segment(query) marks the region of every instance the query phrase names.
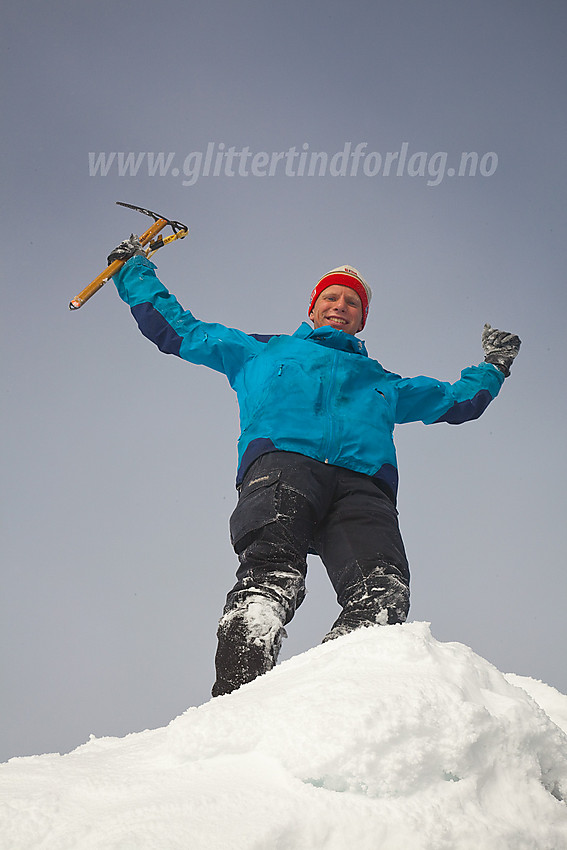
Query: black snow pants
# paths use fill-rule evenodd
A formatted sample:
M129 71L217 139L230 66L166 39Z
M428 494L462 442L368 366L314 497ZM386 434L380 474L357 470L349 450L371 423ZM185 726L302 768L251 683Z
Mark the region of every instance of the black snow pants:
M409 568L399 528L396 509L391 499L366 475L320 462L303 455L286 452L272 452L259 457L248 470L240 490L239 499L230 521L231 539L240 562L235 585L228 595L224 612L219 624L214 696L227 693L270 669L275 665L286 625L304 599L308 552L319 554L343 610L324 640L334 638L363 626L405 622L409 608Z

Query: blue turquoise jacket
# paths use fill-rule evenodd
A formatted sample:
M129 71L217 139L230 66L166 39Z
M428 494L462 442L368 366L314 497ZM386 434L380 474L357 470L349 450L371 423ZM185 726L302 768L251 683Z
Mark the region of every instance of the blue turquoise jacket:
M485 363L463 369L460 379L452 384L427 377L404 378L385 369L368 355L363 341L330 326L314 329L305 322L291 335L259 336L218 324L202 322L186 311L156 277L154 264L139 255L129 260L114 278L120 296L130 307L142 333L165 353L176 355L192 363L205 365L226 375L239 400L241 433L238 444L238 485L253 460L267 452L277 450L300 453L326 463L345 467L371 476L395 501L398 481L393 433L395 424L418 421L428 424L442 422L457 424L478 418L497 394L505 378L495 366Z

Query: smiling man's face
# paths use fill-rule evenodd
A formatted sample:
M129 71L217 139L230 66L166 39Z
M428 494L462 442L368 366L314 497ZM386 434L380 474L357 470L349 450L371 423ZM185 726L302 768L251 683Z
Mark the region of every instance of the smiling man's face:
M353 335L362 329L362 319L363 311L361 299L352 288L341 285L333 285L325 288L316 301L310 316L315 328L326 326L334 327L347 333Z

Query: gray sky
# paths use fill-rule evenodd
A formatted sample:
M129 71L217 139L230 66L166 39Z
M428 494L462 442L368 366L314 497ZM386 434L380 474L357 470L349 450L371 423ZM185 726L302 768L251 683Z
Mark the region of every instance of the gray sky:
M356 265L375 291L364 339L371 355L395 372L455 380L463 367L480 361L483 322L521 334L523 350L499 397L478 422L459 427L407 425L396 430L400 470L400 520L412 569L412 619L429 621L438 640L464 642L504 671L529 675L567 692L565 604L567 584L564 508L566 397L563 389L565 305L565 102L567 9L561 2L292 2L126 3L32 2L9 6L3 13L3 299L3 459L0 757L69 750L89 738L162 726L186 708L210 698L216 624L237 563L228 540L228 518L235 502L237 407L225 377L160 354L139 332L111 283L75 314L66 305L104 266L107 252L132 231L143 232L148 220L114 205L116 199L148 207L189 224L190 237L156 255L162 281L199 317L256 332L292 332L305 318L310 289L324 272L344 262ZM306 601L288 630L284 659L318 643L338 611L320 561L312 559ZM172 154L167 174L150 176L146 156L136 173L119 174L117 156L103 173L89 174L89 154ZM215 156L234 148L233 177L226 158L196 179L193 166L211 143ZM458 176L461 152L478 153L477 173ZM311 154L327 153L327 171L308 175ZM346 143L362 146L357 175ZM399 152L387 175L386 154Z

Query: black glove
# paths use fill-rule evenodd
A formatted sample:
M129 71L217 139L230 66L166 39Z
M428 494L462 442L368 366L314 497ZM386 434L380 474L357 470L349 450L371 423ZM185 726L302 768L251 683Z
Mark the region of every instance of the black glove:
M502 371L506 378L510 375L510 368L520 349L521 341L517 335L510 333L494 329L488 324L485 324L482 334L482 345L485 355L485 361L494 365Z
M136 255L146 256L145 252L137 235L131 234L129 239L122 241L109 255L107 259L109 265L116 260L125 261Z

